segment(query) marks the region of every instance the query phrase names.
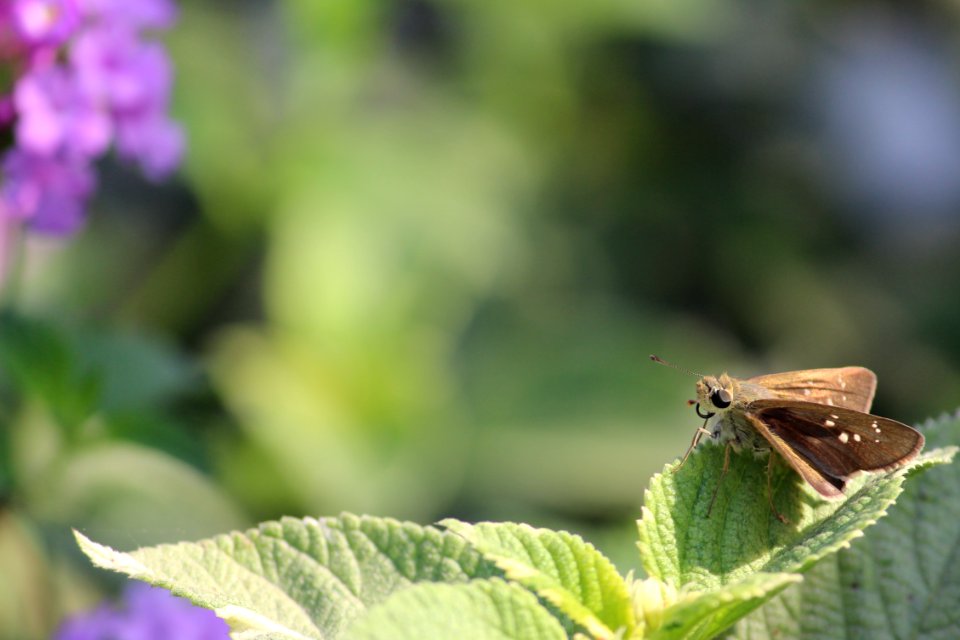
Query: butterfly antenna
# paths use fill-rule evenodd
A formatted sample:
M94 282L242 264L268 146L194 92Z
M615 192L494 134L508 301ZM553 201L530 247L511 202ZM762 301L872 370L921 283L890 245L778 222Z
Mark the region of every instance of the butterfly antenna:
M689 375L702 378L704 377L703 375L671 363L664 360L658 356L651 354L650 359L655 362L669 367Z

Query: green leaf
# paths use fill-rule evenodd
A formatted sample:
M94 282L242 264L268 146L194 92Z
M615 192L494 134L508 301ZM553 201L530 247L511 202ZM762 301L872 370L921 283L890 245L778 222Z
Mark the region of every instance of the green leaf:
M198 386L199 369L166 344L130 333L107 332L90 328L61 327L51 322L5 312L0 315L0 368L20 390L38 399L63 426L73 427L97 410L107 413L128 412L142 413L145 408L156 407Z
M201 384L200 369L172 346L158 337L148 337L131 332L107 331L97 328L86 327L67 333L69 345L83 369L97 372L101 390L100 409L106 413L127 412L142 412L144 408L154 408L196 390Z
M952 464L912 478L888 515L850 548L819 564L808 572L802 584L792 588L738 625L732 635L739 639L782 638L841 640L852 638L870 638L875 640L960 638L960 513L960 465ZM927 446L944 446L960 442L960 414L932 421L921 427L927 439ZM957 448L951 447L925 455L926 464L946 462Z
M639 525L641 558L648 574L663 581L695 590L712 590L758 572L799 572L808 568L819 559L849 545L851 540L862 535L862 530L878 520L901 492L904 476L914 470L943 460L941 453L925 454L895 472L863 475L848 484L846 500L829 502L818 497L786 464L780 464L772 476L773 502L791 522L784 525L772 513L767 492L766 463L747 453L731 455L729 471L721 486L710 518L706 514L723 465L723 449L706 445L693 454L679 472L674 473L671 465L652 479Z
M672 640L691 637L702 638L712 638L780 592L790 585L801 581L801 575L782 573L774 574L758 573L747 577L726 588L705 592L690 592L662 612L662 623L651 628L651 633L646 636L652 640Z
M23 318L5 311L0 317L0 367L20 389L38 398L50 411L62 426L74 427L93 412L100 395L100 382L98 377L81 368L67 341L54 327L40 321Z
M463 537L504 572L507 577L519 582L550 602L577 624L581 625L596 638L611 638L620 630L631 633L636 623L626 583L609 560L594 547L578 536L568 533L534 528L526 524L504 523L482 523L473 525L449 519L439 523Z
M459 536L432 528L390 520L344 514L338 518L302 519L285 518L244 532L237 532L194 543L156 546L124 553L99 545L76 533L80 546L95 564L168 589L214 611L238 631L243 631L251 637L270 633L282 638L334 638L370 607L386 600L391 594L418 582L463 582L471 578L492 576L496 570Z
M534 595L516 584L497 579L471 581L464 584L423 584L398 592L353 625L344 636L350 640L420 640L432 638L447 638L487 640L547 640L568 638L562 626L538 601Z
M706 615L699 625L686 624L688 613L677 613L680 602L662 613L665 620L672 617L685 623L673 630L665 622L658 634L672 638L710 638L777 594L786 584L767 577L756 583L757 574L783 575L805 571L820 559L850 545L852 540L863 535L863 529L877 521L901 492L904 477L920 469L950 460L951 452L936 451L924 454L903 468L884 474L865 474L848 484L846 500L829 502L821 499L784 463L775 468L771 482L772 498L778 510L789 518L790 524L781 523L774 515L769 501L765 463L748 454L732 455L728 474L721 483L710 518L706 515L723 466L723 450L719 447L703 447L691 456L684 467L675 473L671 465L651 481L639 526L641 559L650 576L691 597L701 593L725 603L724 607ZM701 603L695 603L698 613L706 612Z

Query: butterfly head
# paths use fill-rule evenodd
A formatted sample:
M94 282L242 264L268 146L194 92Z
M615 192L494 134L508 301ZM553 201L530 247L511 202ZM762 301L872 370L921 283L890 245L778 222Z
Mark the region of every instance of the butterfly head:
M698 412L704 411L711 414L723 413L731 408L737 393L737 384L735 380L725 373L718 376L705 376L698 381L696 386L697 394Z

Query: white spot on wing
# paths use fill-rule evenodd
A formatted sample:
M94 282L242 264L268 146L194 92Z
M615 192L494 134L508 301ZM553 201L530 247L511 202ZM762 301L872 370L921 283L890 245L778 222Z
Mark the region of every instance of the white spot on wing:
M828 427L834 427L836 423L832 420L827 420L823 423Z
M838 438L842 443L847 443L849 438L849 434L845 432L841 432Z
M834 403L833 402L832 398L828 397L826 403L828 405L833 406Z
M803 393L806 396L810 396L811 394L811 390L808 388L804 388Z
M833 419L839 419L839 416L836 414L830 414L830 417Z
M860 442L861 440L861 436L858 434L854 434L854 439L856 442Z
M841 389L844 389L845 391L846 385L847 387L845 380L841 377L839 380L840 385Z

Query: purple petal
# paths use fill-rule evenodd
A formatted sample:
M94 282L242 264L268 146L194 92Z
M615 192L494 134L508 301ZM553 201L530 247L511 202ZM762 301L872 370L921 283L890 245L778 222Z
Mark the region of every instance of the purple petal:
M115 620L115 613L106 605L102 605L97 608L81 616L76 616L67 620L60 628L55 635L55 640L103 640L107 638L118 637L114 635L116 625Z
M76 0L14 0L12 8L12 18L17 31L24 42L31 45L45 45L56 46L65 42L75 31L80 23L80 16Z
M229 627L211 611L193 606L188 601L175 597L163 589L150 587L142 583L133 583L127 589L124 596L127 605L125 610L102 608L88 614L74 617L66 622L55 635L54 640L195 640L228 640Z
M19 118L16 127L18 145L31 153L51 156L63 151L70 155L92 157L103 153L109 145L112 134L112 125L106 114L96 109L93 104L80 93L72 78L65 69L53 66L37 69L21 78L15 87L14 102Z
M77 78L78 86L92 102L102 105L114 113L126 113L164 108L168 99L172 76L171 65L163 48L158 44L140 41L134 32L127 28L113 25L90 28L78 37L71 51L70 62Z
M52 155L58 148L64 137L64 124L57 110L58 94L62 88L59 74L46 74L36 73L25 76L17 83L14 94L14 104L20 116L17 126L17 140L22 147L32 152L45 155Z
M14 150L7 155L3 167L4 181L0 189L0 213L6 218L25 220L32 230L55 235L64 235L75 231L83 222L86 201L94 189L95 181L92 171L85 163L45 157Z

